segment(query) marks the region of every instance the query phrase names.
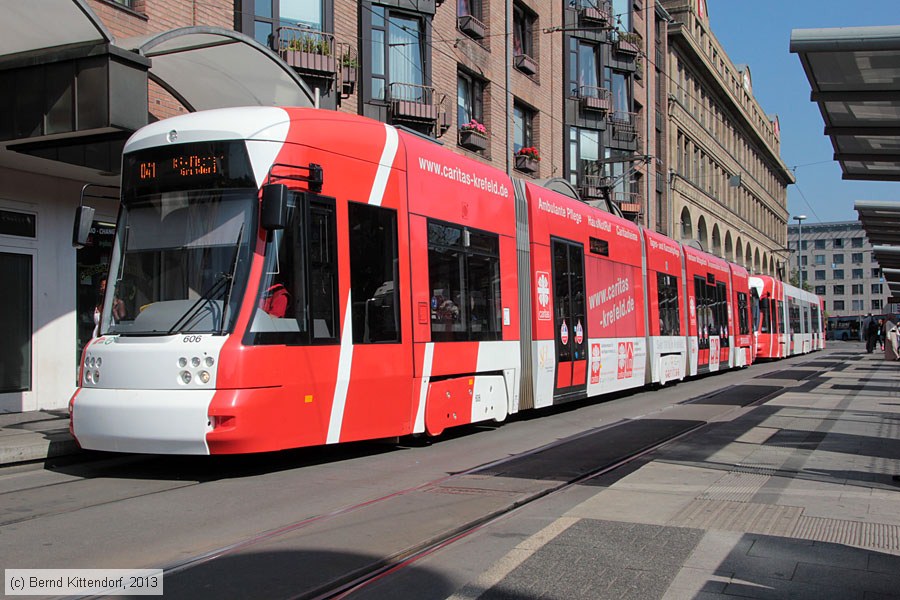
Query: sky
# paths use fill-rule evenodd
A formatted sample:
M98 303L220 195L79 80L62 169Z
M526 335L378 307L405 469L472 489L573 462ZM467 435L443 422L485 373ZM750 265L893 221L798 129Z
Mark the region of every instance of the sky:
M834 150L828 137L824 135L824 122L817 105L810 100L810 83L804 72L798 55L789 52L791 30L796 29L889 25L900 25L900 2L896 0L872 0L849 3L845 0L706 0L712 31L734 64L747 64L750 68L754 95L765 114L778 115L781 129L781 158L794 173L796 184L788 186L788 207L790 223L795 224L794 216L806 214L806 223L858 220L858 215L852 206L856 200L900 200L900 182L876 182L843 180L840 166L833 158Z

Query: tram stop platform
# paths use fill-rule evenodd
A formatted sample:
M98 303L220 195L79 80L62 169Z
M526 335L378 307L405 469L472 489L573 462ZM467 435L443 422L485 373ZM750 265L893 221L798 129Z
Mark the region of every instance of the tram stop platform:
M75 453L79 450L68 429L68 416L66 410L58 411L36 411L17 413L0 413L0 466L25 462L45 460Z

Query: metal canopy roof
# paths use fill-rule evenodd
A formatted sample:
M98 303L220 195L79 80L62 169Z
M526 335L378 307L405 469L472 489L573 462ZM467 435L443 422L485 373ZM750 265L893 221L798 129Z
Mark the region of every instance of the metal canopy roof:
M46 0L26 2L19 0L0 0L0 14L4 15L0 28L0 58L22 54L50 47L110 43L113 37L83 0Z
M117 41L117 45L151 59L150 77L175 96L190 110L200 110L251 105L313 106L312 92L296 73L273 52L246 35L222 28L197 26L177 29L145 37Z
M841 164L844 179L900 181L900 26L879 26L820 29L792 30L790 51L798 54L812 88L811 99L818 104L825 123L825 134L830 136L834 150L834 159Z
M891 293L891 302L900 302L900 202L886 201L857 201L854 206L858 213L861 222L873 247L874 258L882 269L882 273Z

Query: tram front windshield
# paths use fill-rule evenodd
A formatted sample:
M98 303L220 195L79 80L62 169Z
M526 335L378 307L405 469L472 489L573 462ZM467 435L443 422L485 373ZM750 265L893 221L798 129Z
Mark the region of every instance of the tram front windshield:
M225 333L232 329L247 280L251 254L250 243L256 239L257 190L242 142L216 142L145 151L126 156L123 168L123 197L100 330L101 334L142 335L168 335L184 333Z

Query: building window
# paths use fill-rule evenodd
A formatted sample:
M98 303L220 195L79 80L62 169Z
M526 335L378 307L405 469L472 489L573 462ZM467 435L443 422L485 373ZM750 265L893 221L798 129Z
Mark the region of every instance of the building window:
M863 248L864 238L861 237L851 238L851 247L854 248Z
M806 240L802 240L800 245L802 250L807 250L808 246L808 241ZM816 247L818 248L818 244Z
M836 311L841 311L845 309L845 302L842 300L835 300L833 309Z
M862 264L864 260L864 255L861 251L856 253L852 253L851 258L851 262L855 264Z
M864 301L862 300L854 300L856 299L852 300L852 309L850 310L857 311L862 311L864 308Z
M843 295L845 292L845 286L843 285L834 285L833 288L833 294L838 295Z
M871 284L871 293L874 294L879 295L883 293L883 287L881 283L875 283Z
M852 269L852 278L855 279L862 279L864 270L860 268L861 269Z
M826 293L826 286L824 285L817 285L816 284L814 293L817 295L825 295Z
M569 169L569 180L573 185L578 186L583 176L589 175L598 177L602 175L601 167L599 163L600 155L600 131L583 128L571 127L569 131L569 151L568 155Z
M835 269L833 272L833 279L839 280L843 280L844 278L844 270L842 269Z
M842 254L833 254L832 258L833 260L833 264L844 264L844 255Z
M826 245L826 240L822 239L816 239L818 240L814 240L814 248L817 249L825 249Z
M372 5L371 10L362 12L369 15L371 24L370 61L370 83L368 97L373 100L403 100L426 103L430 102L430 98L425 98L425 91L423 87L426 83L425 71L426 65L425 56L424 23L422 19L412 15L377 5Z
M831 241L833 242L833 247L836 248L843 248L843 238L835 238Z
M482 0L457 0L457 28L464 34L474 39L480 40L486 36L486 29L483 20Z
M805 268L808 264L808 257L804 255L801 260L802 267L803 265Z
M871 273L872 278L880 279L882 276L881 269L879 268L872 268Z
M351 309L353 329L353 343L358 344L400 342L400 302L397 221L396 211L375 206L350 202L348 208L350 259Z
M826 274L824 270L815 270L815 275L814 273L815 280L817 280L821 281L826 279Z
M278 28L284 26L290 27L309 28L321 31L326 31L330 24L325 22L326 8L326 1L330 10L332 0L249 0L244 0L241 6L242 10L238 18L242 25L241 30L245 33L252 36L260 43L267 46L271 46L270 41Z
M518 102L515 102L513 109L514 124L513 137L513 151L517 152L524 147L535 147L533 127L534 119L534 111Z
M532 13L522 5L515 3L513 7L513 51L514 56L518 56L522 55L536 59L536 54L534 50L533 43L535 24L536 19Z
M864 285L862 284L852 284L851 293L854 295L862 295L864 292Z
M882 308L882 300L880 299L873 299L871 302L871 308L874 309L878 310Z
M615 70L607 68L604 71L604 86L611 91L612 112L617 113L632 113L631 91L629 83L629 78L625 72Z
M615 21L618 29L628 32L631 31L631 7L633 0L613 0L612 4L613 14L613 18Z
M457 89L458 93L457 106L457 128L473 120L484 125L483 103L484 93L484 83L480 80L465 72L459 72Z
M31 255L2 252L0 256L0 271L6 283L4 293L0 298L0 307L3 317L4 340L3 349L0 353L0 393L31 391L32 361L32 280L32 265L33 259Z
M823 266L826 264L825 261L825 255L821 254L817 254L815 255L814 256L814 261L815 265Z
M432 342L502 340L499 252L499 236L451 224L428 221L428 246L429 286L432 291L431 305L431 324Z
M573 38L570 38L570 74L569 72L571 97L598 97L600 85L600 54L598 45Z

